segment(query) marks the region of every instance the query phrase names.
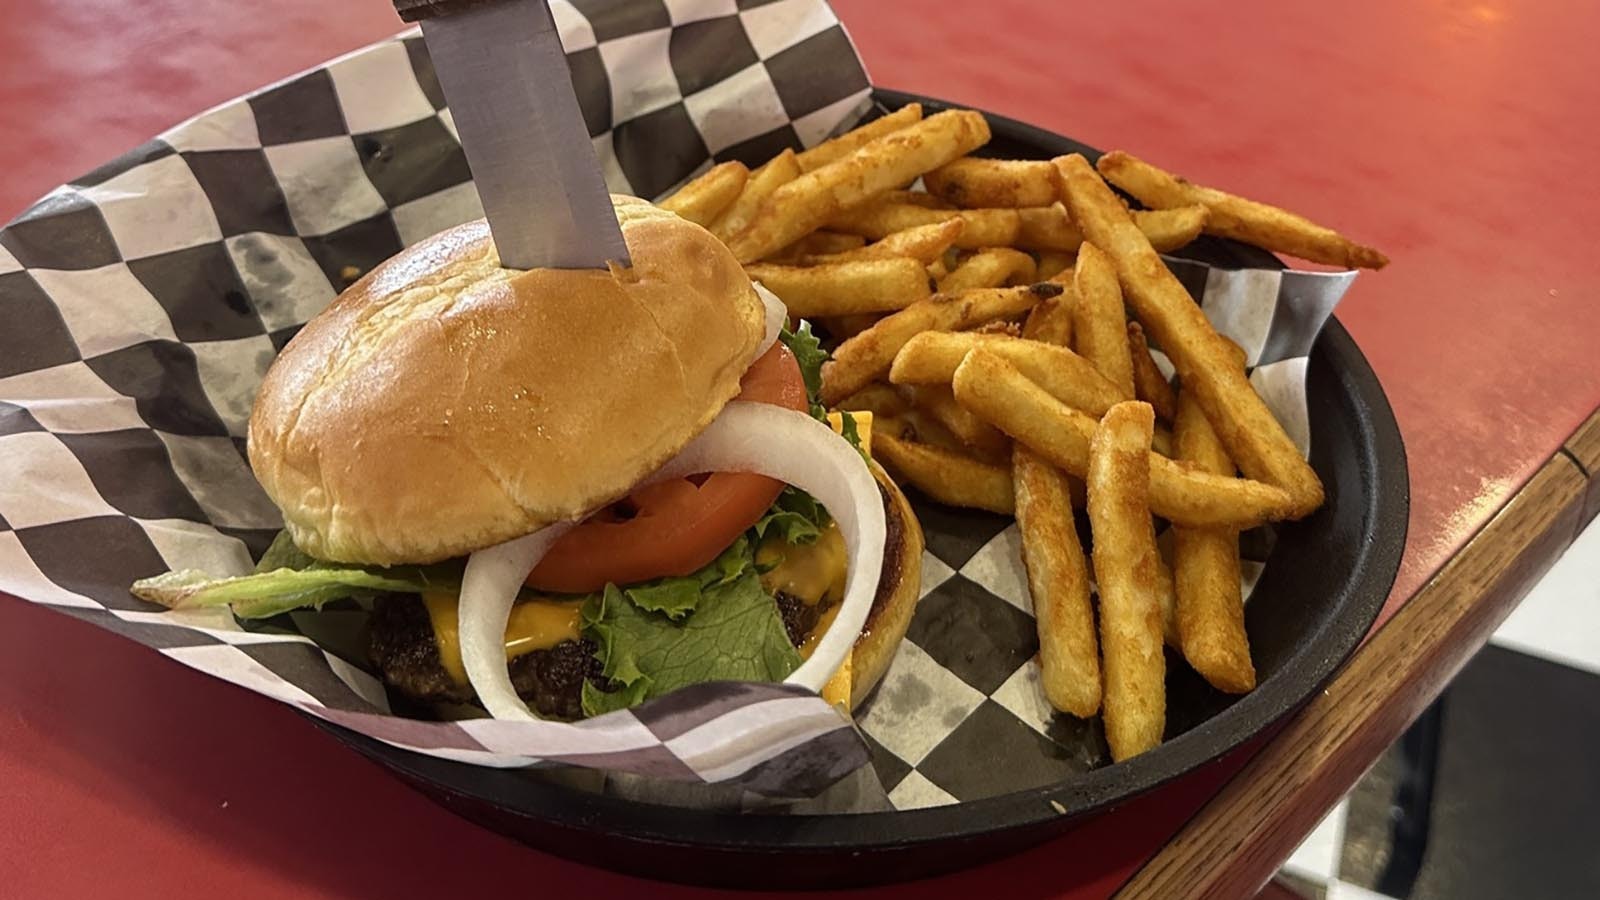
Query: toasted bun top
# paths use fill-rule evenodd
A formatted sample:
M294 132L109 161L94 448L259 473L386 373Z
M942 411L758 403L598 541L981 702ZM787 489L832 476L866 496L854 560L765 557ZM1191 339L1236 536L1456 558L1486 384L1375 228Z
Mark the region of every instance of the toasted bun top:
M276 359L263 384L249 425L249 460L263 487L281 509L296 545L319 559L373 564L430 563L490 546L613 502L678 452L734 395L764 331L763 305L733 255L706 230L634 197L612 197L633 263L628 270L503 270L485 222L468 223L414 245L370 272L303 328Z

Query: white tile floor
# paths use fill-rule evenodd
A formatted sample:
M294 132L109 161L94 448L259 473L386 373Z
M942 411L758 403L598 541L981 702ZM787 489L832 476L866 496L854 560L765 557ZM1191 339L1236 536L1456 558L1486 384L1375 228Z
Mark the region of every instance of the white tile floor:
M1590 524L1491 638L1491 643L1556 663L1600 674L1600 518ZM1340 801L1285 862L1283 871L1305 881L1326 886L1325 900L1385 900L1380 895L1339 880L1338 875L1349 798Z

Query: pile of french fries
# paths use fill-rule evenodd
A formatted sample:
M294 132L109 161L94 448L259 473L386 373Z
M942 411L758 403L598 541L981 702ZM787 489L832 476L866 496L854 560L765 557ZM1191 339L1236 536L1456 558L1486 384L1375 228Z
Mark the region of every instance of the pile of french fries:
M831 408L873 412L875 456L898 478L939 502L1016 516L1040 640L1041 686L1052 706L1076 717L1102 716L1113 759L1123 760L1160 744L1165 728L1165 647L1171 647L1215 688L1241 694L1256 685L1240 595L1239 531L1256 525L1304 517L1323 503L1323 485L1247 380L1244 353L1217 332L1159 258L1207 232L1323 264L1378 268L1388 263L1382 254L1289 212L1189 182L1121 151L1103 155L1095 168L1077 154L1045 161L969 157L991 137L982 115L961 109L929 115L913 103L802 153L788 150L753 171L736 162L721 163L661 202L720 236L756 279L784 300L792 317L817 321L836 344L823 371L822 398ZM1176 390L1151 356L1151 341L1167 355L1179 378ZM1090 560L1081 547L1074 510L1084 510L1093 539ZM1157 548L1155 518L1174 526L1169 556ZM1112 184L1147 208L1130 211ZM1091 600L1091 565L1100 600Z

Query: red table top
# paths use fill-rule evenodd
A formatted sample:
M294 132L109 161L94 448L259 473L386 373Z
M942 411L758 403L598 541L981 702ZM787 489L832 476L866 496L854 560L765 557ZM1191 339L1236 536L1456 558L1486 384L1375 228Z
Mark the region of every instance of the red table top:
M1397 262L1360 280L1339 313L1378 371L1399 418L1412 464L1412 529L1391 613L1475 531L1600 401L1600 317L1593 314L1600 268L1587 239L1600 231L1600 194L1587 169L1600 154L1600 88L1586 64L1600 31L1600 8L1583 0L1406 4L1361 0L1326 8L1248 0L1219 13L1175 0L1097 6L994 0L956 12L906 0L838 0L837 6L878 84L974 104L1109 148L1121 146L1194 177L1309 214L1386 250ZM401 895L525 883L541 893L571 889L592 896L636 895L645 883L573 865L512 844L440 810L276 704L181 669L149 651L42 609L0 597L0 866L9 896L78 896L115 886L119 896L270 896ZM221 6L172 0L56 0L0 24L0 218L8 218L44 192L197 111L398 30L387 4L294 0ZM1004 879L1021 896L1103 897L1188 816L1233 768L1224 762L1009 862L885 892L892 896L966 896ZM688 896L690 890L651 885L652 896Z

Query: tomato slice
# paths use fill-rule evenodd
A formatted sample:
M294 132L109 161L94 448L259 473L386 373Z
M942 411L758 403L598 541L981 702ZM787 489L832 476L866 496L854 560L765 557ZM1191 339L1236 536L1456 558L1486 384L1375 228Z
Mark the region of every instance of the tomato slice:
M705 476L669 480L639 490L571 530L556 543L527 579L527 585L538 590L561 593L587 593L602 589L607 583L630 584L662 577L688 575L710 563L769 508L785 485L773 479L748 473L715 473ZM778 342L752 365L743 378L738 399L767 403L805 412L809 401L799 367L790 350Z

